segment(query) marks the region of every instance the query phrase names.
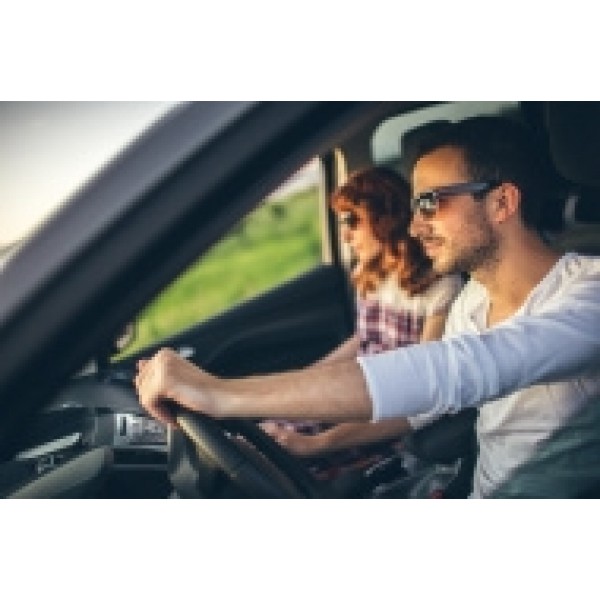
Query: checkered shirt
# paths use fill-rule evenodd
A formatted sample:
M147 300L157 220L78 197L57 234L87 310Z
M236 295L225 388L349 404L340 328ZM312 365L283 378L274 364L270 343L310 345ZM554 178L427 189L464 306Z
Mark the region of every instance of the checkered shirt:
M373 354L394 349L403 346L419 342L426 316L415 314L405 309L383 304L377 299L357 299L357 331L360 341L360 355Z

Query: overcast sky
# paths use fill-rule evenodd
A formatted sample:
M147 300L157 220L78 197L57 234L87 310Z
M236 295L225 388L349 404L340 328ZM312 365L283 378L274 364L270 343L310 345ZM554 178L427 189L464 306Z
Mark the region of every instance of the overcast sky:
M0 102L0 247L18 240L62 202L130 139L171 106L169 102Z

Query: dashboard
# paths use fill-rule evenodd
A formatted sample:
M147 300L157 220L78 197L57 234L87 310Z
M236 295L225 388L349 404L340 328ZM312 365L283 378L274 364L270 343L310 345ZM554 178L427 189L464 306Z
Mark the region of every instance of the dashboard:
M0 497L11 498L168 498L172 489L167 472L168 438L167 427L148 416L138 402L130 379L113 374L104 376L95 374L73 380L35 420L21 441L19 450L12 460L0 465Z

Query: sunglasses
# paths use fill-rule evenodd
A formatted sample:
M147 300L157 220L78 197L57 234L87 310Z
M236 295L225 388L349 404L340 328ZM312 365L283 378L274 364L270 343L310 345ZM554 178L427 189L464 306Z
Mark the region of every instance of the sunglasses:
M438 187L438 188L422 193L411 199L411 210L414 212L418 211L423 216L427 218L433 217L436 213L439 207L441 201L450 197L466 194L472 194L475 200L481 200L492 190L500 186L502 182L467 182Z
M344 212L338 217L338 221L340 225L344 225L350 229L354 230L360 222L360 218L356 213L352 212Z

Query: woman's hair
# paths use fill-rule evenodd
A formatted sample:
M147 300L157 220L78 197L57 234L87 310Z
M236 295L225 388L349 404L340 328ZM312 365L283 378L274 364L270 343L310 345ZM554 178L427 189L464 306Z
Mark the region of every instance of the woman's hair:
M361 207L366 211L368 222L376 239L382 244L382 252L353 272L352 280L358 292L362 296L373 290L392 273L396 273L400 287L412 296L423 291L437 278L431 267L431 262L426 256L419 242L410 236L408 232L412 216L410 205L410 187L403 177L391 169L384 167L373 167L355 172L348 178L347 182L334 191L330 200L332 208L337 212L353 212L357 207Z

